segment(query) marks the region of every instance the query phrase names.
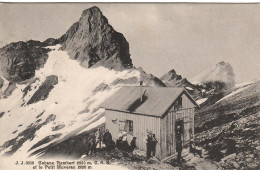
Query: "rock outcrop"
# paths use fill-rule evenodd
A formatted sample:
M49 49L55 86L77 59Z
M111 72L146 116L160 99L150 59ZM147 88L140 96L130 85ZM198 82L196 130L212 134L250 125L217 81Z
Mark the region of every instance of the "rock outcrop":
M0 90L2 88L4 84L4 80L0 77Z
M44 44L39 41L35 41L31 40L23 43L22 41L18 42L9 44L0 49L0 72L3 77L9 81L13 82L17 82L25 80L33 77L35 73L35 71L43 66L47 60L48 56L48 49L44 48Z
M132 61L130 57L129 50L129 45L128 43L122 34L114 30L112 26L108 22L107 18L103 15L99 8L93 7L88 9L84 10L78 22L74 23L70 28L59 40L62 45L62 50L67 51L71 58L79 61L81 65L87 68L91 67L94 65L100 66L99 65L114 69L128 68L132 68Z
M31 98L27 103L28 105L34 103L35 103L41 100L45 100L48 96L50 92L54 87L54 85L58 84L58 77L56 75L52 75L45 78L47 79L40 85L39 89L35 92Z

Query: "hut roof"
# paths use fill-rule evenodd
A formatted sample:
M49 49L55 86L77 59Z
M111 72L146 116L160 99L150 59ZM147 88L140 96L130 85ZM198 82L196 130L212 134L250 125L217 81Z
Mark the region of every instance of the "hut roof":
M166 113L173 103L181 94L186 93L189 99L197 106L197 103L195 102L184 88L180 88L158 87L151 87L129 86L125 86L121 88L103 103L102 102L101 107L108 110L112 110L131 113L145 115L158 117L162 117Z

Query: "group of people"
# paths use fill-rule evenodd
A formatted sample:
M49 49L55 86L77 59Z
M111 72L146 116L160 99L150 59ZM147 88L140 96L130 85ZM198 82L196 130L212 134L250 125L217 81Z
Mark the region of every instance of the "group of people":
M102 141L103 143L109 151L115 144L112 139L112 136L108 129L105 130L107 131L103 134L101 130L102 129L98 129L95 133L94 135L89 138L89 142L87 143L86 154L87 155L95 153L97 149L96 149L97 147L100 148L102 147Z
M158 142L155 136L156 135L151 133L153 132L148 132L147 130L147 135L144 140L145 140L146 144L147 150L146 154L147 158L148 159L155 156L156 149L156 145Z
M130 143L130 145L128 144L127 135L128 134L124 133L122 135L121 133L116 141L116 147L121 150L129 152L132 152L136 147L137 149L136 142L136 137L133 137Z
M86 155L92 154L96 152L98 146L100 148L102 147L101 143L103 142L108 151L112 149L116 146L119 149L125 151L130 152L134 151L135 148L137 148L136 143L136 137L133 137L129 145L127 138L127 134L126 133L120 134L117 140L116 139L116 143L112 140L112 136L108 129L107 128L104 134L103 134L100 128L95 132L94 136L92 136L87 144ZM156 146L158 142L155 136L151 131L147 131L147 135L144 140L145 140L147 149L146 155L148 160L149 159L155 156L156 150ZM176 134L176 150L178 154L177 157L177 162L180 162L181 158L182 149L183 149L182 145L181 132L181 127L177 125Z

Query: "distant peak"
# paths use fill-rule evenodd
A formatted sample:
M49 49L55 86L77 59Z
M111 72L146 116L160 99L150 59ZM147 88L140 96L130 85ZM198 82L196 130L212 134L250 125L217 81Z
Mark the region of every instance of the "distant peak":
M101 10L97 7L95 6L92 7L87 9L85 9L82 13L82 15L92 15L96 13L97 15L97 13L102 14Z
M172 73L176 74L176 71L173 69L171 70L167 73Z

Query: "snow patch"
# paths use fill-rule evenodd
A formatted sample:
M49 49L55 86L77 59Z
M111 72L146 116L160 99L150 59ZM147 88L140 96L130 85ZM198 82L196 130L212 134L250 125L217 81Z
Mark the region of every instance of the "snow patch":
M248 85L248 86L241 88L240 88L229 94L217 101L216 103L218 103L226 99L239 93L251 86L252 85Z
M193 88L189 87L184 87L187 89L191 91L193 91Z
M245 86L250 85L254 83L254 81L248 81L250 82L246 82L235 84L235 88L239 88Z
M201 98L203 99L196 100L196 102L199 106L200 105L208 100L208 98Z

